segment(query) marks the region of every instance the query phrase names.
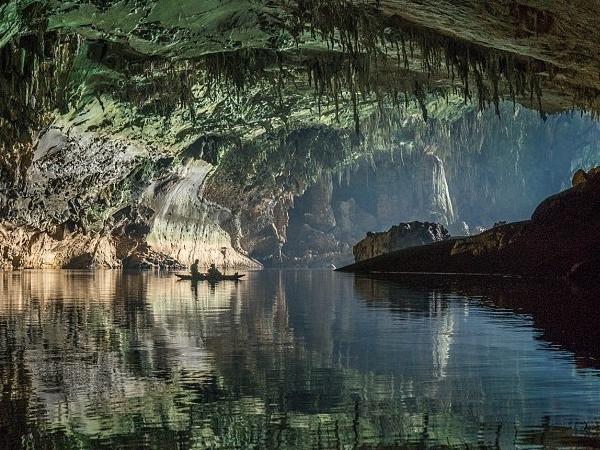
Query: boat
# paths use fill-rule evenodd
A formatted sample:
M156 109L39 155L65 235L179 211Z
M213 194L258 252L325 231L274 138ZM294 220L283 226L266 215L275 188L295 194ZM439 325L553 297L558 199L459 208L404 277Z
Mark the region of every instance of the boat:
M175 274L175 276L182 280L195 282L204 281L214 282L225 281L238 281L246 275L237 273L233 275L221 275L217 277L210 277L206 274L201 274L197 276L193 276L189 274Z

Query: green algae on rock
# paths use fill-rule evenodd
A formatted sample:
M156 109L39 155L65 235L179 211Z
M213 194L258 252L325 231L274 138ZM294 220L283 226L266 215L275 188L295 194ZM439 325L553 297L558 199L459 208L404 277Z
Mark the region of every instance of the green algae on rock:
M545 113L577 108L594 114L598 112L597 43L594 35L583 43L574 30L591 30L598 5L579 0L574 13L561 5L541 8L530 1L511 6L495 0L485 7L468 0L459 8L451 2L279 0L182 1L176 4L165 0L74 1L12 0L0 4L0 89L5 100L0 106L0 207L3 224L43 233L72 221L86 232L108 234L120 211L129 211L133 216L119 219L137 223L134 211L144 207L146 235L165 257L186 261L198 241L211 247L206 263L226 247L234 264L258 265L258 259L277 257L288 240L289 211L300 196L323 177L348 178L354 166L384 164L381 154L422 153L435 136L443 143L430 152L441 160L448 178L456 179L464 149L475 142L461 136L502 134L503 120L518 121L519 106L512 110L502 102L505 98ZM186 224L196 217L196 196L204 225L193 233L184 230L189 244L184 250L170 241L183 232L169 217L176 209ZM572 160L595 160L595 146L578 142ZM484 112L480 121L459 120L493 104L501 119ZM192 197L187 211L168 203L177 196L172 191ZM206 165L206 177L191 183L190 175ZM564 48L564 41L577 42L577 48ZM442 213L450 226L453 214ZM510 143L521 138L508 132ZM190 235L208 233L198 240ZM467 182L480 179L468 174Z

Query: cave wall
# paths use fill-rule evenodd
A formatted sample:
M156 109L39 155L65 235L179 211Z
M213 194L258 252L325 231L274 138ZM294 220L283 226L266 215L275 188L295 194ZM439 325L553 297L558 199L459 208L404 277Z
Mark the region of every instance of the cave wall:
M188 266L198 259L201 266L207 267L212 263L216 263L225 268L247 267L254 268L260 267L260 263L250 258L247 253L233 247L232 236L228 233L229 225L234 219L230 210L205 198L204 193L204 185L214 166L205 161L190 159L177 168L167 177L154 182L144 191L142 204L155 211L150 221L150 229L147 239L148 245L157 252L167 255Z
M573 173L581 167L588 169L600 164L600 127L591 118L576 114L553 115L543 122L534 112L504 104L499 117L490 112L465 111L456 118L438 120L421 128L415 125L408 135L405 129L398 132L399 139L380 149L372 148L353 164L340 169L337 174L325 176L298 198L290 212L290 237L283 250L290 263L302 265L326 265L332 261L339 265L350 260L350 248L370 231L384 231L397 224L415 221L439 223L447 227L454 236L475 234L504 221L511 222L528 219L536 206L545 198L570 186Z
M557 168L593 165L597 159L597 126L586 119L551 117L544 123L532 113L500 103L506 97L544 113L578 107L598 113L598 79L590 76L597 61L597 39L579 39L580 30L594 30L597 7L582 0L574 8L530 2L513 8L495 1L485 6L469 0L459 9L451 2L325 2L318 0L294 2L236 0L214 3L188 1L177 7L164 0L81 1L9 0L0 3L0 130L0 263L4 267L135 267L187 265L193 259L234 267L317 257L327 262L344 253L367 231L386 228L400 220L432 220L457 228L465 221L471 228L517 218L544 196L561 188L566 177ZM495 105L501 118L477 109Z
M2 267L145 267L189 265L197 257L205 267L214 262L228 268L270 265L341 265L351 257L351 247L369 231L382 231L398 223L416 220L442 223L456 236L491 227L495 222L525 219L540 200L568 186L573 172L582 166L586 168L599 164L600 128L588 116L570 115L551 116L545 123L533 112L503 104L501 116L451 104L427 122L417 116L398 122L383 141L367 139L357 145L349 135L327 126L309 126L264 134L249 143L217 134L179 141L176 153L171 146L157 145L152 134L146 143L132 137L132 130L110 135L92 128L99 114L94 108L79 116L79 123L59 121L42 131L33 142L31 162L18 183L1 180L5 187L0 194L1 221L0 256Z
M470 227L479 226L488 228L498 221L516 221L529 218L533 210L544 198L570 187L573 173L580 167L588 169L600 164L600 126L590 117L575 113L553 115L542 121L531 111L505 104L498 119L488 112L472 112L465 115L462 120L445 130L440 127L433 137L437 155L444 161L452 200L456 208L459 221L468 223Z
M132 131L110 135L88 128L97 115L87 113L79 117L79 126L65 126L58 122L43 131L32 144L32 160L20 184L0 179L6 188L0 195L0 265L4 268L42 267L129 267L134 268L187 266L197 258L204 267L214 263L226 268L259 268L262 260L276 258L287 239L288 211L293 197L302 193L321 171L329 170L343 158L348 145L343 144L339 131L326 127L309 127L268 135L248 144L224 136L205 135L176 153L163 145L154 145L151 136L147 145L131 136Z

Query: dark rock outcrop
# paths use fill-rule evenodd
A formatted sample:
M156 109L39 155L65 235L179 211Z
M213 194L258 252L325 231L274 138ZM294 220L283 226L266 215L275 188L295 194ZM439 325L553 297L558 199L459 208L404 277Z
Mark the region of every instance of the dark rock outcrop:
M569 272L567 276L568 280L576 285L585 289L591 289L596 292L600 290L600 256L597 256L591 259L584 260L574 265Z
M451 240L402 250L351 265L341 270L355 272L415 272L501 274L551 278L566 277L569 273L589 277L598 275L594 270L600 245L600 174L592 172L586 181L547 199L538 206L531 220L499 226L474 237Z
M449 234L443 225L426 222L411 222L409 223L402 223L391 228L387 232L372 233L368 233L366 238L356 244L353 248L353 252L356 262L370 259L382 255L406 248L425 245L430 243L443 241L449 239Z

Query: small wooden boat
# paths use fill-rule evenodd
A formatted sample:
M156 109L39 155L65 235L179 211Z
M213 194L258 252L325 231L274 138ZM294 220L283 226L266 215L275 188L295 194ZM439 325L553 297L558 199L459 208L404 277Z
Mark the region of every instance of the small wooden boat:
M175 276L182 280L195 282L204 281L214 282L225 281L238 281L246 275L242 274L237 274L232 275L223 275L216 277L208 277L207 274L201 274L198 276L194 276L187 274L175 274Z

